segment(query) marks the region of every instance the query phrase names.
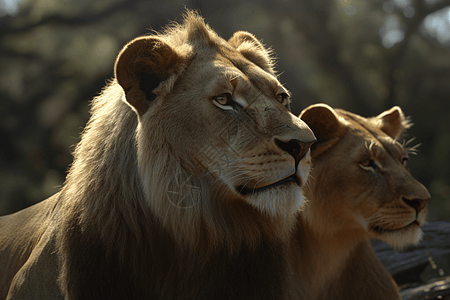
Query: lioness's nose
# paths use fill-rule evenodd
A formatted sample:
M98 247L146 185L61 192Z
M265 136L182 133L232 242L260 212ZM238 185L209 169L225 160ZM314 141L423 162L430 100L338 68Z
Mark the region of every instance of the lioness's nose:
M295 160L296 164L304 157L311 146L316 140L316 139L305 142L296 139L292 139L286 142L282 141L279 139L275 139L275 142L278 147L282 150L290 154Z

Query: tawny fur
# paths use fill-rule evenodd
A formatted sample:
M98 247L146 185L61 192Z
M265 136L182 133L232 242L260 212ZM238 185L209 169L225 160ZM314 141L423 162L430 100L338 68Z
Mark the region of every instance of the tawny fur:
M364 118L346 111L332 108L324 104L316 104L305 109L300 116L311 127L317 138L317 143L312 147L313 169L305 191L305 196L308 200L304 210L299 213L297 228L291 247L293 261L293 270L292 299L399 300L401 299L396 285L377 257L370 243L370 238L381 239L398 248L418 243L421 237L421 225L425 222L426 204L430 197L426 188L413 178L406 166L407 151L396 140L410 126L399 107L395 107L373 118Z
M288 261L288 244L295 222L295 212L302 204L301 188L307 180L310 161L308 148L315 139L306 124L289 112L288 93L276 78L270 53L254 36L246 32L238 32L228 42L222 39L195 13L187 12L184 23L171 25L165 31L131 41L120 53L115 66L115 77L92 103L92 115L75 150L73 163L62 190L52 197L23 211L0 219L0 299L287 299ZM221 104L222 95L230 97L236 102ZM293 179L275 186L271 185L288 177ZM215 152L227 157L212 157Z

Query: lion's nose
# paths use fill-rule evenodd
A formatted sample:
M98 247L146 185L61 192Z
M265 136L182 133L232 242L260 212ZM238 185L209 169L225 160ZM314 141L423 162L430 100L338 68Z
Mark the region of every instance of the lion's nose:
M275 142L278 147L282 150L288 153L295 159L296 165L297 165L300 160L304 157L311 146L316 140L316 139L310 141L304 142L296 139L292 139L287 142L282 141L278 139L275 139Z
M430 199L407 199L403 197L402 200L409 206L415 209L417 213L421 211L426 205L429 200Z

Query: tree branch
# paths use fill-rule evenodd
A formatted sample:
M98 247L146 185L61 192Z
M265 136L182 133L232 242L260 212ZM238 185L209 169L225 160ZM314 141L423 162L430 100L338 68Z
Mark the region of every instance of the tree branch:
M54 15L41 19L38 23L29 24L19 27L10 27L7 21L0 25L0 34L11 34L28 31L33 29L39 26L44 25L51 23L55 23L69 25L84 25L97 22L117 12L125 10L132 10L138 2L134 0L132 1L126 1L120 2L98 13L94 14L88 14L77 17L69 18L65 16L59 15Z
M411 36L417 31L419 27L427 16L440 10L450 6L450 0L441 1L436 4L432 6L428 6L424 5L424 0L418 1L416 15L409 21L404 18L404 22L407 26L404 39L398 45L393 47L390 57L388 59L388 70L387 74L388 82L388 94L385 101L387 109L395 105L396 96L395 94L395 90L397 83L395 76L395 72L401 67L404 62L405 53L408 47Z
M328 21L330 17L330 9L328 5L323 5L320 7L314 2L304 1L306 13L303 17L296 18L296 28L304 33L309 42L317 48L317 61L334 75L334 77L341 81L346 87L348 94L347 100L355 113L366 115L371 114L372 110L368 103L374 99L368 98L371 93L365 93L355 77L352 67L342 61L340 57L340 49L338 39L327 27Z

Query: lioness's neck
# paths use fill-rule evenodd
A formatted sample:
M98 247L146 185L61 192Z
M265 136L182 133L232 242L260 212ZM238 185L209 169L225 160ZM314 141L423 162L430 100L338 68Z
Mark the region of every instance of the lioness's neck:
M296 284L304 287L308 286L307 290L298 291L299 294L306 299L316 299L323 290L327 288L338 279L358 245L366 240L361 235L360 230L344 230L335 232L323 230L319 230L315 224L311 224L305 219L301 212L298 216L297 228L291 246Z

